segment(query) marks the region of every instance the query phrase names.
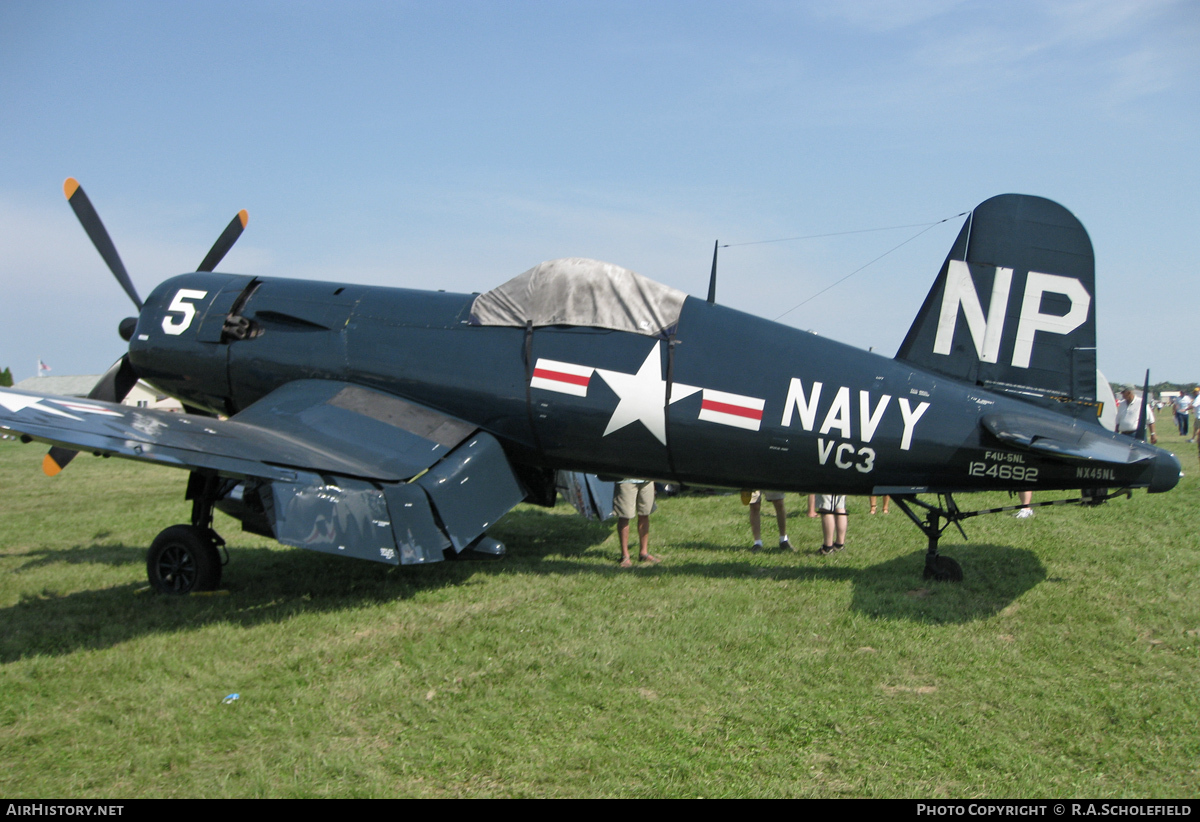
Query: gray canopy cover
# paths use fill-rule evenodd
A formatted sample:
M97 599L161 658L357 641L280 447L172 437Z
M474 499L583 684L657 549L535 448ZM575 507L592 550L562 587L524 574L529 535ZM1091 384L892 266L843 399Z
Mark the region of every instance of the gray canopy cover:
M565 258L544 262L476 298L471 309L471 324L486 326L525 326L529 320L534 326L569 325L612 329L652 336L666 335L677 323L686 294L648 279L630 270L611 264L584 258Z

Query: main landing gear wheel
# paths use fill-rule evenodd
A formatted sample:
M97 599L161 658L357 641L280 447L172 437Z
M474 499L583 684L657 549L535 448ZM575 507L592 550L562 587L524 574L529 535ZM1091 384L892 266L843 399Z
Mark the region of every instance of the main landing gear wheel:
M931 580L945 582L961 582L963 578L963 572L961 566L952 558L939 555L926 562L923 576L925 580Z
M187 525L174 525L162 531L151 545L147 558L147 570L150 583L160 593L176 595L186 594L195 591L212 591L220 584L222 565L219 553L209 530Z

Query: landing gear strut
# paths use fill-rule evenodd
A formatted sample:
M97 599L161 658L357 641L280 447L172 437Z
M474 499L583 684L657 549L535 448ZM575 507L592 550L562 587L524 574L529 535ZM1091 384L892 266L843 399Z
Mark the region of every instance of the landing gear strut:
M147 556L147 570L150 583L160 593L178 595L199 591L210 591L216 589L221 579L223 563L218 547L225 545L224 541L212 528L213 507L228 480L224 481L214 475L202 475L194 471L189 479L187 498L193 501L192 524L171 526L162 531L152 543Z
M959 523L963 520L980 515L1012 511L1024 508L1071 504L1082 504L1086 506L1096 506L1118 496L1131 496L1130 489L1124 488L1111 491L1101 488L1081 489L1081 497L1041 502L1017 506L1009 506L971 511L961 511L950 493L944 494L945 504L936 506L918 499L914 494L893 494L892 499L928 538L928 546L923 577L927 580L961 582L963 578L961 566L953 559L938 554L938 544L941 534L950 524L954 524L966 540L966 535ZM927 512L923 521L909 506L918 506Z
M953 523L966 540L966 535L959 523L965 516L959 510L951 494L945 494L945 508L928 504L912 495L893 496L893 500L927 537L928 543L923 578L929 580L952 582L961 582L963 578L962 568L955 560L938 554L938 542L943 531ZM921 506L927 513L923 521L912 511L911 505Z

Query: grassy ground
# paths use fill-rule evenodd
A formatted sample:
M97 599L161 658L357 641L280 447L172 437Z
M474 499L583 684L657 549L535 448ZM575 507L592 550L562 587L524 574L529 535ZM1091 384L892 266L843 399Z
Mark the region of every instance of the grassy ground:
M962 562L967 580L959 585L921 582L923 539L901 512L866 517L866 500L853 500L848 550L829 559L816 556L820 530L791 494L789 532L800 552L750 554L746 510L735 496L664 499L652 521L652 544L663 565L620 571L613 527L586 523L562 509L519 508L492 531L510 547L506 561L395 569L285 548L217 522L233 549L221 596L169 599L145 592L144 549L163 526L188 519L183 472L82 457L57 479L40 475L41 447L0 442L0 794L11 797L340 796L620 796L1195 797L1200 783L1200 556L1196 532L1197 452L1172 433L1163 444L1180 454L1188 475L1173 493L1112 502L1100 509L1049 508L1024 523L1000 514L968 521L969 543L948 531L942 549ZM962 496L963 507L1008 504L1006 494ZM765 515L765 539L774 541L774 519Z

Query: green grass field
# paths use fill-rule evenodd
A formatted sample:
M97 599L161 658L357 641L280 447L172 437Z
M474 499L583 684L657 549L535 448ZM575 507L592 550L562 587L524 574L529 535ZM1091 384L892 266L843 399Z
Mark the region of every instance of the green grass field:
M614 527L585 522L561 505L553 511L521 506L492 530L510 549L505 561L394 569L277 546L222 519L216 525L233 548L221 595L171 599L146 591L144 551L159 529L188 519L183 472L85 456L54 480L40 475L41 446L0 442L0 795L11 797L675 796L916 797L1195 797L1200 780L1200 545L1196 450L1171 433L1161 443L1181 456L1187 476L1171 494L1117 500L1099 509L1048 507L1024 523L1001 514L967 521L968 544L948 530L942 550L962 562L967 580L959 585L921 582L924 540L901 512L866 517L866 499L854 499L847 551L819 558L819 526L804 515L802 497L788 495L790 536L799 553L750 553L746 511L736 495L663 499L651 525L658 567L618 570ZM963 508L1008 504L1007 494L961 496ZM764 516L764 537L775 540L774 517Z

